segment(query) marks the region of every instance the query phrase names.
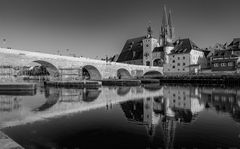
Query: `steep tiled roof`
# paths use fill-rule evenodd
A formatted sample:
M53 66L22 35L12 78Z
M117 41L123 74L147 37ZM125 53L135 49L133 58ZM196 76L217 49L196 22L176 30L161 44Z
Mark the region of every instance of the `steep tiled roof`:
M142 59L143 57L143 47L142 40L146 38L146 36L142 36L142 37L135 38L127 40L118 58L117 62L122 62L126 61Z
M216 50L213 55L214 58L221 58L226 57L224 58L235 57L239 57L233 54L232 53L231 51L227 50Z
M196 45L196 44L189 39L188 38L186 39L181 39L177 40L174 44L175 47L174 48L171 52L170 54L177 54L190 53L192 49L196 50L200 50Z
M234 38L232 42L228 45L227 49L236 50L240 49L240 38Z

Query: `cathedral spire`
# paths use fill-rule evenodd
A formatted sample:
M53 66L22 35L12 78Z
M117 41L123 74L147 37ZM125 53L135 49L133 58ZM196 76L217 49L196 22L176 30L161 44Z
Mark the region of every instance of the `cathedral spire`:
M171 9L168 14L168 23L169 27L172 27L172 22Z
M163 14L162 23L162 27L166 27L168 25L167 16L167 12L165 4L164 7Z
M172 18L171 9L168 14L168 19L169 31L169 35L171 39L174 38L174 30L172 22Z

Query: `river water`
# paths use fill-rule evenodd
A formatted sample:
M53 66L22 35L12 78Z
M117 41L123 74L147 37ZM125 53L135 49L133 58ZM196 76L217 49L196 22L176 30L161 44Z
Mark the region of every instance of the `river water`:
M74 89L43 87L40 83L36 92L0 92L0 127L3 132L26 149L53 149L62 148L66 149L89 148L142 148L146 149L153 148L235 148L240 148L240 88L202 87L185 86L149 85L138 87L104 87L96 89Z

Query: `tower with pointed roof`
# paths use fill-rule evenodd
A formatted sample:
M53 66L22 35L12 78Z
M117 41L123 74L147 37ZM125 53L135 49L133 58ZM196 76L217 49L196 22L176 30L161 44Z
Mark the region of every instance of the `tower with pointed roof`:
M150 66L154 65L153 64L153 55L152 55L154 48L159 46L157 39L153 38L153 37L152 33L153 35L152 29L149 23L149 26L147 28L147 35L145 39L144 38L142 42L143 44L143 65Z
M168 14L167 11L167 10L165 5L164 5L162 21L162 24L160 30L159 40L159 44L162 48L163 47L165 55L165 60L164 58L165 63L169 63L169 59L168 54L170 54L172 49L174 48L173 44L173 40L175 35L174 34L174 30L172 22L172 17L171 12L170 10Z

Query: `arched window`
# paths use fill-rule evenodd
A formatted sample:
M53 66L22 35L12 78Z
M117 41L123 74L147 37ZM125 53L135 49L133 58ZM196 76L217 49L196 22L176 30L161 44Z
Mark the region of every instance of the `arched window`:
M153 62L153 66L157 66L162 67L163 65L163 61L160 59L155 59Z
M150 66L150 61L146 61L146 66Z

